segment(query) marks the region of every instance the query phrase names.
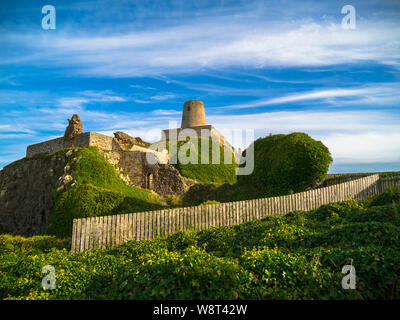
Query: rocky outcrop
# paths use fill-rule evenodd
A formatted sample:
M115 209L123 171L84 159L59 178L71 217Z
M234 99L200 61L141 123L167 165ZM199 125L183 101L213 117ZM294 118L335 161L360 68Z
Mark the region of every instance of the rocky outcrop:
M55 201L55 190L61 187L68 189L75 183L68 161L74 151L70 150L64 153L50 156L38 156L31 158L25 158L11 164L0 171L0 234L6 233L27 236L44 234L47 228L49 216Z
M140 146L146 148L148 148L151 144L142 140L140 137L132 137L125 133L121 131L118 131L114 133L114 136L117 141L122 144L127 145L133 146L134 145Z
M67 119L69 123L65 131L64 136L64 147L68 148L74 146L75 138L79 134L83 133L83 128L82 123L78 114L74 114L71 119Z

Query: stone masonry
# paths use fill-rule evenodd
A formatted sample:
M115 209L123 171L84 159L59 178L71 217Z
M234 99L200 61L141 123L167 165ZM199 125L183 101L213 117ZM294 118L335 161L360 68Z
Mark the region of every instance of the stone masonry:
M63 137L28 146L27 149L26 157L31 158L38 154L44 154L53 153L64 148L93 146L97 147L106 160L113 165L123 180L128 184L152 190L163 196L170 195L182 195L194 183L183 177L180 174L173 166L168 164L168 156L167 152L160 152L147 148L151 145L138 137L131 137L127 134L123 132L118 132L114 133L115 137L112 137L93 132L78 133L82 127L78 120L80 116L74 115L69 121L65 136ZM152 164L147 160L149 154L156 158L158 163Z

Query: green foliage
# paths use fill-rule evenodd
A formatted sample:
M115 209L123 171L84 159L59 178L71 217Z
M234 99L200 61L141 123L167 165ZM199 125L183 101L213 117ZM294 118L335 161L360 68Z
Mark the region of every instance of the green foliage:
M294 133L286 135L280 134L257 139L253 144L254 148L254 171L249 175L240 175L237 179L237 183L218 185L207 183L192 186L184 196L182 204L191 206L196 205L208 200L213 201L226 202L253 199L273 196L286 195L292 192L299 192L304 191L311 186L317 181L323 181L326 177L329 166L332 160L328 149L319 141L315 141L311 137L304 133ZM246 155L248 149L243 152Z
M87 251L82 253L70 254L66 249L70 243L51 237L22 238L5 235L0 237L0 298L7 299L400 299L400 204L381 196L379 207L352 200L326 205L316 210L308 212L295 211L283 216L276 216L235 226L217 227L201 231L181 231L164 238L158 238L154 240L130 241L112 249ZM356 290L345 290L341 289L342 267L351 263L356 269ZM56 290L45 290L41 289L42 269L46 265L54 265L56 272Z
M168 205L168 207L172 208L177 207L182 207L183 203L182 201L182 197L174 195L168 195L165 197Z
M254 190L256 197L268 196L285 195L291 192L300 192L304 191L316 181L323 181L326 177L332 159L329 151L323 143L315 140L305 133L296 132L287 135L279 134L257 139L253 144L254 148L254 170L252 174L239 176L238 183L246 185Z
M386 190L382 193L378 195L373 198L370 204L370 206L374 206L381 205L388 203L400 203L400 188L399 186L395 186Z
M385 178L392 177L396 177L400 176L400 171L390 171L386 172L376 172L380 177Z
M132 186L128 186L119 176L114 167L103 158L99 153L97 147L79 147L71 160L72 175L76 180L75 186L67 190L61 189L56 191L55 204L50 215L47 233L55 235L59 237L67 237L71 235L72 231L72 223L74 218L79 218L128 213L151 210L162 208L162 203L159 197L149 191Z
M213 200L209 200L207 201L206 201L200 204L200 206L203 206L215 204L219 204L220 202Z
M183 199L183 205L188 206L192 206L199 205L206 201L228 202L233 201L246 200L254 197L255 191L251 186L247 186L236 183L232 185L228 184L219 185L213 184L198 184L194 185L184 194Z
M66 248L68 251L70 248L70 239L60 239L53 236L35 236L27 238L5 234L1 234L0 237L0 252L1 254L13 252L21 252L35 250L39 252L48 252L52 248L61 249Z
M236 172L237 164L231 151L228 152L231 158L229 163L225 164L225 157L224 159L225 147L211 139L199 138L192 137L192 138L185 141L179 141L174 151L170 142L168 141L166 146L169 151L170 160L176 159L174 166L178 169L182 176L196 180L201 182L221 184L226 183L232 184L236 182ZM192 160L191 162L198 162L196 163L182 163L181 161L180 154L184 155ZM218 163L212 164L212 158L213 154L218 155L219 159ZM208 144L208 150L202 151L202 142L207 146ZM207 159L208 163L204 163Z

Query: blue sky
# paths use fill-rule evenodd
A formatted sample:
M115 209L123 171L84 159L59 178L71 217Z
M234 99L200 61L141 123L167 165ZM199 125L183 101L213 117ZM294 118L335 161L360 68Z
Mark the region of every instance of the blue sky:
M400 1L301 1L297 0L263 1L194 0L114 1L2 1L0 5L0 168L24 156L27 145L63 135L69 117L74 113L80 114L85 130L109 134L121 130L149 141L159 140L161 129L168 128L169 121L176 121L179 126L183 101L200 98L206 104L207 122L223 132L236 129L253 129L256 138L273 133L305 132L328 146L335 160L329 172L346 172L400 170ZM41 9L48 3L56 8L56 30L43 30ZM356 29L343 29L341 8L348 3L356 8Z

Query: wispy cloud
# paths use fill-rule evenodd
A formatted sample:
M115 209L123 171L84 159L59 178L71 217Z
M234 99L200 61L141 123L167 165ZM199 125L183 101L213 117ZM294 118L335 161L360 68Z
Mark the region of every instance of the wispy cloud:
M12 64L16 58L19 62L40 65L46 60L46 65L70 67L74 73L88 75L119 77L132 77L177 72L191 72L205 68L222 68L236 66L264 67L271 66L287 67L310 66L325 66L338 64L373 61L398 66L400 57L400 24L395 21L383 21L376 20L360 21L356 30L345 30L341 28L340 21L327 21L301 20L271 24L259 20L243 22L233 18L229 23L226 16L222 18L206 19L199 19L194 23L186 23L157 29L143 30L114 35L92 36L73 33L59 33L57 37L42 34L35 37L31 35L15 35L10 41L29 48L30 53L27 57L20 56L14 57L12 61L5 59L0 64Z
M329 147L336 163L351 163L392 162L400 163L400 116L380 111L345 111L307 111L267 112L252 114L231 115L227 114L221 115L212 114L207 116L207 121L228 137L237 129L250 129L255 131L255 138L268 135L270 133L288 133L297 131L309 133L313 138L320 140ZM80 114L85 131L95 131L110 135L117 130L122 130L134 136L139 136L148 141L153 142L161 138L161 130L169 127L169 122L173 121L177 127L180 122L180 111L170 110L158 110L151 112L139 113L117 112L95 112L82 108ZM34 134L18 143L19 149L14 145L8 145L2 153L15 154L15 159L23 155L27 144L41 141L62 135L66 125L66 118L71 113L61 113L55 107L50 114L46 110L36 109L34 113L27 113L24 124L15 130ZM12 129L10 125L0 124L0 134ZM237 147L244 148L243 141L230 141ZM54 133L40 132L40 128L52 128Z
M332 153L335 163L360 163L383 162L396 162L400 165L400 116L385 112L377 111L309 111L269 112L252 114L232 115L218 115L208 116L208 122L211 123L223 133L232 132L238 128L254 130L256 138L268 135L270 133L276 134L278 133L305 132L326 144ZM233 141L234 146L245 147L238 145Z
M340 88L320 90L315 90L303 93L291 94L279 97L262 99L256 101L239 104L216 107L213 109L242 109L262 107L266 106L297 102L313 100L320 100L330 104L340 104L343 106L347 106L351 104L365 105L370 104L378 105L386 103L400 102L400 92L399 94L400 83L390 83L386 84L370 85L357 88L342 89ZM352 98L345 100L335 101L339 98Z
M76 97L63 97L58 99L58 104L62 107L67 107L65 108L74 107L81 107L85 104L96 102L123 102L127 100L126 98L116 95L111 91L103 91L99 92L93 91L85 91L77 93Z
M150 96L148 96L144 99L136 99L138 98L133 99L134 102L144 104L152 103L156 103L162 101L169 100L174 98L177 96L174 94L170 93L168 94L162 94Z

